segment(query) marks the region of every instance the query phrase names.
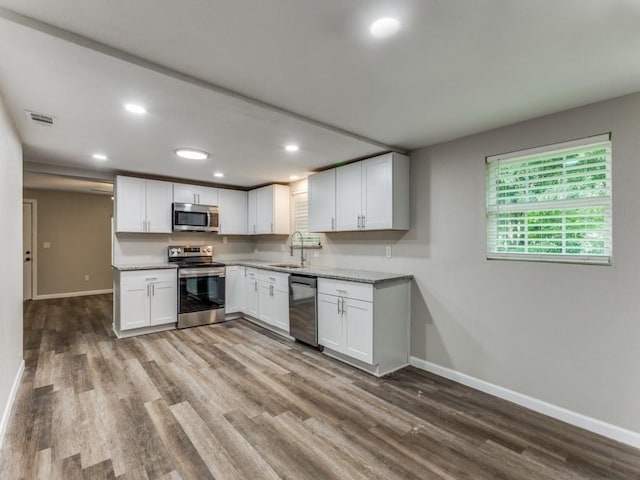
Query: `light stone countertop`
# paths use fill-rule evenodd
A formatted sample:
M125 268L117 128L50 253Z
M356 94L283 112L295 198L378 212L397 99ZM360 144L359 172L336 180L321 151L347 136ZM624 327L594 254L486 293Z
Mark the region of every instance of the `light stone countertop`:
M148 270L161 269L177 269L177 265L173 264L163 263L159 263L155 264L121 265L112 265L112 268L116 270L123 271Z
M278 262L258 261L250 260L227 260L227 261L215 260L228 266L238 265L280 272L313 276L322 278L326 278L372 284L377 284L390 281L409 280L413 279L413 275L384 272L316 266L307 266L300 268L274 267L273 264L281 264Z

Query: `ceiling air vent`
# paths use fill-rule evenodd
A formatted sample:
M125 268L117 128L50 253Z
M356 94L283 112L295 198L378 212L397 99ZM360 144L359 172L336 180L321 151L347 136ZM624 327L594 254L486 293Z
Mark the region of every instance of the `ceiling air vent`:
M38 125L50 127L54 125L54 121L56 117L48 115L26 110L25 112L27 119Z

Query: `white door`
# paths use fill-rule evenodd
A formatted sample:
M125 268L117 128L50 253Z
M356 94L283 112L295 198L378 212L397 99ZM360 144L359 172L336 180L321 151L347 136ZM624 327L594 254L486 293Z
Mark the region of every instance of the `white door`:
M360 229L362 210L362 175L361 162L357 162L352 164L336 168L336 231L351 231Z
M362 162L362 204L363 224L365 229L372 230L388 229L393 227L393 171L392 154L390 153Z
M329 232L335 230L336 200L336 170L332 169L327 171L314 174L308 178L308 230L311 232Z
M274 285L274 306L273 325L289 333L289 296L288 287L280 285Z
M172 184L168 182L151 180L146 180L146 209L147 231L153 233L171 233L172 229L171 207L172 199Z
M245 299L246 303L246 313L253 317L258 318L259 312L259 303L258 282L255 278L247 277L246 280L246 287L245 291L246 295Z
M342 316L339 311L339 297L323 294L318 294L317 298L318 304L318 343L337 352L342 352L343 340Z
M351 357L370 364L373 362L373 314L372 303L347 298L343 300L342 309L343 309L344 347L343 353Z
M274 186L270 185L257 189L256 194L256 233L261 234L265 234L274 233Z
M198 187L197 193L197 197L198 203L202 205L219 206L219 189L212 187Z
M238 190L219 189L219 234L230 234L245 235L248 233L247 226L248 222L247 211L247 192Z
M31 300L33 297L33 246L34 248L32 234L33 220L32 203L23 203L23 300Z
M115 185L116 223L116 232L144 232L146 228L145 203L145 180L137 178L117 176Z
M257 190L252 190L248 192L247 225L248 234L251 235L256 234L257 226L256 224L257 220Z
M241 274L240 267L236 266L226 266L225 289L225 313L228 314L240 311L241 296L242 290L242 285L241 280L245 279Z
M192 185L173 183L173 202L179 203L192 204L197 203L196 191L196 187Z
M174 278L172 281L157 281L150 284L150 325L161 325L177 322L177 283Z

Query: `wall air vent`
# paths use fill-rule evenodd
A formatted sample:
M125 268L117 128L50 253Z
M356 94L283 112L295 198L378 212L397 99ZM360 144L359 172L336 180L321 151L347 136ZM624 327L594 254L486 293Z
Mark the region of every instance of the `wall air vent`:
M27 119L38 125L50 127L54 125L54 122L57 118L53 116L26 110L25 109L25 114Z

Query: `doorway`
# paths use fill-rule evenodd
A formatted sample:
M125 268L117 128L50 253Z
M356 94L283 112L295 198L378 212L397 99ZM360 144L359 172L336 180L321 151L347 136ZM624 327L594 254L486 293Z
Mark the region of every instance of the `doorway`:
M26 199L23 202L23 300L32 300L36 294L36 257L35 253L36 241L36 234L37 230L36 223L37 214L36 209L36 200Z

